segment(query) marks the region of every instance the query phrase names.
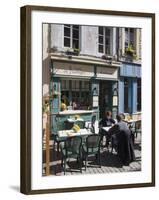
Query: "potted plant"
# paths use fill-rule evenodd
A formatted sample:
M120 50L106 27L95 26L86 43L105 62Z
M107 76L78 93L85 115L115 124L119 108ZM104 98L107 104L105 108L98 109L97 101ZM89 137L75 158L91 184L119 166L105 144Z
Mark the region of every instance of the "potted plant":
M66 54L69 55L73 55L78 56L80 51L79 49L75 48L69 48L66 50Z
M132 45L129 45L128 48L126 48L125 54L126 52L126 57L127 59L132 61L134 57L135 59L136 56L135 51Z
M48 113L50 108L49 105L49 101L45 101L42 108L43 112L44 113Z
M58 98L60 95L60 93L56 91L54 91L53 94L53 98Z
M65 55L73 55L74 54L74 50L72 48L68 48L65 53L67 54Z
M133 56L135 53L135 51L132 45L129 45L127 49L126 47L126 51L125 51L127 55Z
M112 61L112 56L104 54L100 57L105 60Z
M78 57L80 50L78 48L74 48L74 55L77 55Z

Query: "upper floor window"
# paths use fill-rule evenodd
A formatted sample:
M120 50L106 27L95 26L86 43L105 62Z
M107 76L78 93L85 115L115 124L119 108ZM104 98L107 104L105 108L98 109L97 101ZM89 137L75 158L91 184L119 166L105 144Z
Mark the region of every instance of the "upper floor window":
M125 28L125 49L126 49L130 46L134 47L135 45L135 33L133 28Z
M110 54L111 50L110 42L111 38L111 29L107 27L99 27L98 30L98 52L106 54Z
M139 58L140 60L142 56L142 52L141 49L142 51L142 47L141 34L141 29L139 29L139 48L138 46L139 50L139 56L138 54Z
M68 47L76 49L79 49L79 26L77 25L64 25L64 47Z

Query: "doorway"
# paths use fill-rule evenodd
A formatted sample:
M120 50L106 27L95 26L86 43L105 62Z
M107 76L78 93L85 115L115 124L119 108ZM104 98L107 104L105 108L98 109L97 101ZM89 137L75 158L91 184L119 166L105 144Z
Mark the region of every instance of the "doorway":
M104 117L105 111L109 111L110 110L111 112L112 108L112 81L105 80L101 80L99 84L99 117L102 118Z

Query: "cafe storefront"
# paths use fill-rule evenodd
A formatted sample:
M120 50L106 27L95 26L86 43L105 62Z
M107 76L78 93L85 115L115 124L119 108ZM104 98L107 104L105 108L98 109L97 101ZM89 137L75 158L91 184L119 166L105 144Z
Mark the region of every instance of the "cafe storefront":
M141 115L141 64L135 63L133 63L123 62L121 68L120 66L119 81L119 112L128 113L132 114L133 115L137 115L135 114Z
M55 56L51 56L50 96L52 96L51 103L51 124L53 132L66 129L66 121L70 120L70 121L78 117L82 119L86 122L90 122L93 115L95 116L98 121L103 115L106 109L112 111L114 117L118 111L118 69L120 66L120 62L108 63L100 59L91 59L67 58Z

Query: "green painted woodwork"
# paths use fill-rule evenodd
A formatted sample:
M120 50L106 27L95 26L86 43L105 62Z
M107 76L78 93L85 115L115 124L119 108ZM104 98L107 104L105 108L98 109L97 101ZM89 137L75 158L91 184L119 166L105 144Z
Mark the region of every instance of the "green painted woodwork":
M94 111L93 113L89 113L75 114L63 115L57 114L53 114L51 118L52 126L51 125L52 132L57 133L57 131L61 130L65 130L66 128L65 122L68 118L72 118L74 119L76 115L79 115L85 122L88 121L90 122L93 115L97 115L96 116L97 121L99 118L98 110Z

